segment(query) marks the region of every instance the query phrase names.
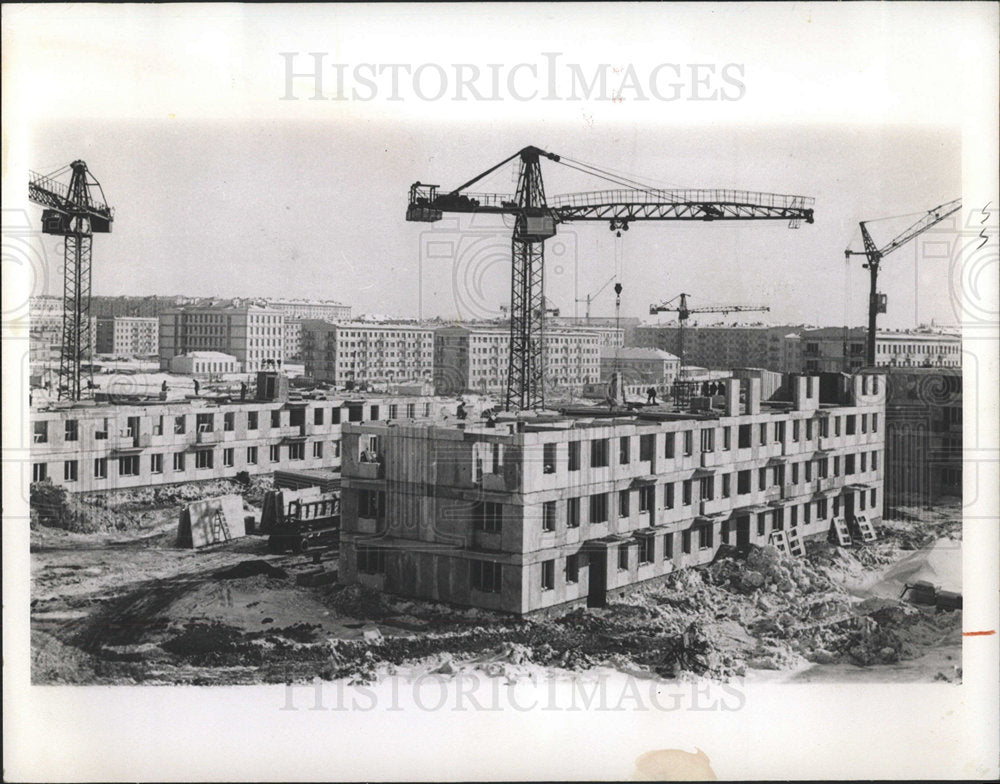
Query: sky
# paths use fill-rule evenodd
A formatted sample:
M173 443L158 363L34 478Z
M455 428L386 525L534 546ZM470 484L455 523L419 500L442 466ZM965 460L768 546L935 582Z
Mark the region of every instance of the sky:
M634 222L619 240L604 222L566 223L546 246L546 296L565 315L584 314L583 298L615 278L623 284L621 315L648 318L649 305L687 292L692 306L729 303L768 306L769 312L701 317L701 323L728 321L832 325L865 323L868 281L860 256L845 264L844 248L862 249L858 221L887 218L869 225L876 243L885 244L915 220L921 212L961 195L960 135L937 126L700 126L504 124L451 123L445 128L425 120L333 122L105 121L46 124L32 133L31 167L43 174L83 157L117 213L112 234L95 238L93 294L169 294L325 298L352 304L354 312L409 317L496 317L510 294L509 230L498 217L449 216L436 225L404 221L408 188L415 180L452 189L529 144L660 187L733 188L815 197L815 223L791 230L781 220L726 223ZM880 324L891 329L956 321L947 287L950 259L928 259L919 240L883 261L880 289L889 294L889 311ZM542 173L549 196L615 186L545 160ZM508 193L515 189L516 168L509 163L471 190ZM611 285L593 300L591 315L615 315ZM58 292L59 276L49 276L49 292ZM50 241L49 256L60 255Z

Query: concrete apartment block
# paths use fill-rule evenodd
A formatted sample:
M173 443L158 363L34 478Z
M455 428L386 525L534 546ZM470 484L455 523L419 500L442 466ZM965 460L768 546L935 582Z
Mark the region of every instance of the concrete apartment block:
M96 322L96 353L111 354L122 357L150 357L159 355L159 319L150 317L115 316L117 317L97 317Z
M341 386L351 383L393 384L430 382L433 371L434 334L432 329L410 324L353 322L339 323L308 319L301 321L301 352L306 374L315 379Z
M238 473L267 474L279 470L340 467L341 459L341 429L344 423L383 420L390 411L404 412L413 419L437 419L454 416L458 403L429 397L371 397L355 395L326 399L218 402L198 398L182 402L127 404L57 404L31 411L32 440L31 457L32 481L49 480L74 493L160 485L199 480L236 477Z
M635 585L663 578L674 570L710 562L721 544L767 544L772 531L796 529L803 537L827 534L833 517L866 514L874 523L881 519L884 436L884 379L874 376L845 377L834 401L821 401L818 377L792 379L793 403L761 403L759 379L752 379L741 397L738 380L728 380L723 408L694 413L652 408L638 414L580 413L522 418L495 427L391 424L346 425L343 429L343 482L340 581L364 584L396 594L527 615L587 604L597 606Z
M796 362L788 370L809 373L838 372L858 372L866 363L865 355L867 331L863 328L824 327L815 329L799 329L785 337L788 356L796 356ZM876 367L923 368L961 367L961 335L925 328L925 330L879 331L876 336Z
M196 351L210 351L233 355L241 364L243 372L249 373L282 366L285 358L284 314L277 310L255 306L208 305L187 307L163 311L159 317L159 347L161 368L168 368L173 357Z

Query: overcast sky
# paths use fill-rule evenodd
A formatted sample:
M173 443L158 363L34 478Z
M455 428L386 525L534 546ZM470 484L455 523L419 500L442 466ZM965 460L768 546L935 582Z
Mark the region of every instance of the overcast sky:
M814 196L816 222L792 231L781 221L725 223L639 222L618 240L605 223L564 224L546 247L546 293L563 314L573 314L576 299L599 290L620 268L623 316L648 316L649 303L688 293L694 306L729 302L768 305L771 312L742 316L772 323L863 324L866 312L867 276L858 257L845 265L844 247L862 248L857 222L926 210L961 194L960 135L945 128L922 126L809 126L737 127L495 125L367 122L343 123L108 122L41 126L34 131L32 167L45 174L76 158L85 159L117 213L112 235L95 238L94 294L172 294L330 298L352 304L356 313L473 318L494 315L509 298L509 233L498 219L423 224L404 221L408 187L416 180L453 188L529 144L663 187L732 188ZM950 259L929 259L916 242L885 260L880 288L889 294L889 312L881 323L894 329L931 321L954 323L948 287ZM544 184L549 195L614 187L543 160ZM472 190L513 192L515 169L511 163ZM893 238L917 216L875 223L869 228L880 245ZM592 315L614 315L613 294L609 285L592 305ZM58 291L58 278L50 276L49 291Z

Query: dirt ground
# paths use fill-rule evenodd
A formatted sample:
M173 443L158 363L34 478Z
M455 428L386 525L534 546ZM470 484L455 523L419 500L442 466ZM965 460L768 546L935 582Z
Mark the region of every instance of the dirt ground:
M960 591L961 516L957 504L928 510L901 510L881 527L879 542L847 549L812 541L804 558L787 557L772 548L754 548L745 559L722 558L706 568L677 572L662 586L641 590L603 609L577 610L552 620L516 619L492 613L391 597L354 586L305 584L310 572L336 570L336 550L303 555L269 553L264 538L252 536L198 551L176 547L177 499L127 497L102 501L118 516L96 533L82 533L35 525L31 541L32 680L36 683L238 684L311 681L314 677L369 682L402 669L452 673L474 670L514 679L533 668L579 671L605 667L667 679L692 673L720 679L736 676L784 681L959 681L961 677L961 611L941 612L899 601L903 583L923 579ZM253 509L258 488L246 488L247 509Z

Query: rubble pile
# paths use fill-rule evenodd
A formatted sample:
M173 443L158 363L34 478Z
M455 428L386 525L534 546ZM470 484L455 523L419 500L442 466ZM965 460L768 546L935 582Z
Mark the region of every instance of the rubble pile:
M41 526L85 534L134 531L154 526L168 519L173 520L179 507L188 502L227 494L242 494L247 512L262 504L265 490L270 483L260 478L253 478L246 484L227 479L183 483L162 487L145 487L88 493L67 493L65 489L48 481L32 483L30 487L30 511L32 529Z

